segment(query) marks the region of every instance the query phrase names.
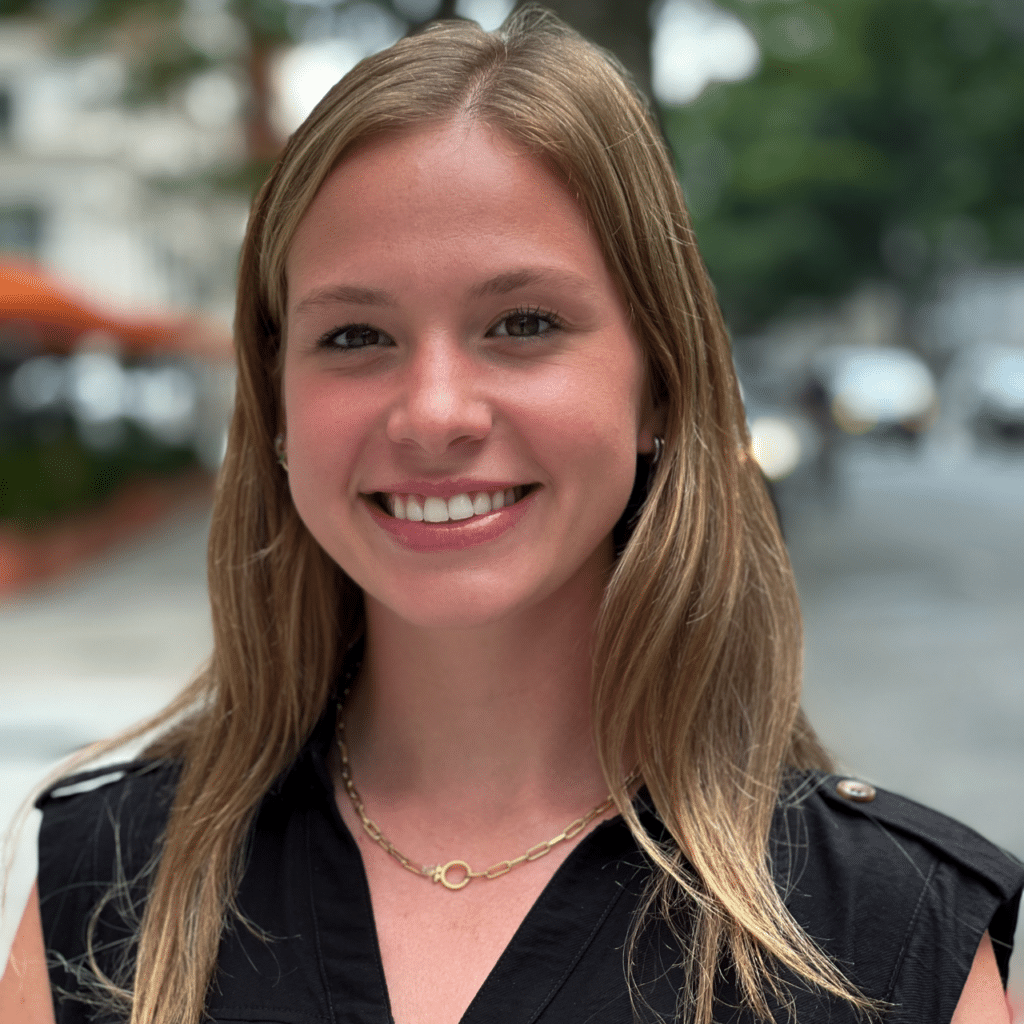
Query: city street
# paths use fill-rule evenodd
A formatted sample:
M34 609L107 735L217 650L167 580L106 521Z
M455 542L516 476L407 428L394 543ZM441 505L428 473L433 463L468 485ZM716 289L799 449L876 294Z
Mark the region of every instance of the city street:
M919 458L901 451L856 453L841 463L838 505L831 513L815 504L785 521L805 619L805 708L842 768L956 817L1020 857L1024 857L1024 460L999 456L976 457L927 447ZM1017 949L1010 969L1017 1023L1024 1019L1024 928L1018 926Z
M806 628L805 701L809 713L837 757L852 770L961 819L1021 856L1024 844L1024 461L992 458L947 462L929 451L919 460L898 451L882 455L867 453L843 463L844 502L834 516L818 513L787 521L787 533L802 600Z
M922 452L860 450L843 458L836 506L812 502L794 510L784 504L786 529L803 601L806 624L806 706L830 747L850 771L954 815L1019 855L1024 851L1024 458L949 453L935 446ZM0 820L6 822L29 787L55 759L158 708L200 665L210 648L204 561L205 514L196 512L175 519L163 531L84 570L68 581L0 605L0 649L4 650L0 697ZM1017 955L1015 977L1024 973Z

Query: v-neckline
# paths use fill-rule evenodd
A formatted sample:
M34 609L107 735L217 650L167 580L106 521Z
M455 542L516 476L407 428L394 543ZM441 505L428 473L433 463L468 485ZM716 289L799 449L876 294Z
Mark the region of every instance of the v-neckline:
M647 865L621 815L599 823L571 850L536 898L468 1005L458 1024L492 1024L495 1006L501 1007L501 1024L531 1024L538 1019L578 963L621 896ZM323 745L313 740L312 760L328 809L328 817L339 839L362 897L359 926L372 948L371 959L379 984L382 1019L394 1024L367 872L359 845L339 811ZM326 986L331 987L330 971L324 968L320 971ZM320 921L317 925L318 933L330 924ZM312 910L315 916L319 912L314 899Z

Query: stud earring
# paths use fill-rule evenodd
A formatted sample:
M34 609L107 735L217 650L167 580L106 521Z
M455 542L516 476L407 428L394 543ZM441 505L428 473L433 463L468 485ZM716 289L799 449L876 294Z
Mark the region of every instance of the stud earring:
M661 458L664 448L664 439L658 435L653 438L653 452L650 461L650 465L652 468L657 465Z
M283 434L278 434L274 441L274 449L276 456L278 462L285 471L288 472L288 467L285 442L285 438Z

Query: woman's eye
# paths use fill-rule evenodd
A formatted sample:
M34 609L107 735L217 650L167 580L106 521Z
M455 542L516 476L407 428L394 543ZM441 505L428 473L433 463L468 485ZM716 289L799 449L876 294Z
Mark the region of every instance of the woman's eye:
M517 311L502 318L488 333L493 336L524 337L532 337L544 334L558 327L559 323L555 315L542 313L538 311L524 310Z
M321 347L333 347L343 349L354 349L390 345L391 339L383 332L367 325L352 325L340 330L334 330L324 335L320 342Z

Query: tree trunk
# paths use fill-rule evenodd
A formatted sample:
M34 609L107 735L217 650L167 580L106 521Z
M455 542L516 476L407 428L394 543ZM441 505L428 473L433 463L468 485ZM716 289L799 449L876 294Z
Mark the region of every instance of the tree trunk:
M652 97L651 72L651 57L652 33L648 3L643 0L543 0L544 4L559 17L593 42L614 54L632 76L635 83L648 97Z
M652 34L648 2L644 0L542 0L543 4L563 20L593 42L614 54L625 67L639 87L648 97L652 97L651 74L651 56ZM435 18L456 18L456 0L443 0Z
M271 124L270 115L271 98L270 65L272 50L270 44L254 39L251 43L247 64L250 92L245 123L245 134L248 158L251 162L270 163L280 154L282 144Z

